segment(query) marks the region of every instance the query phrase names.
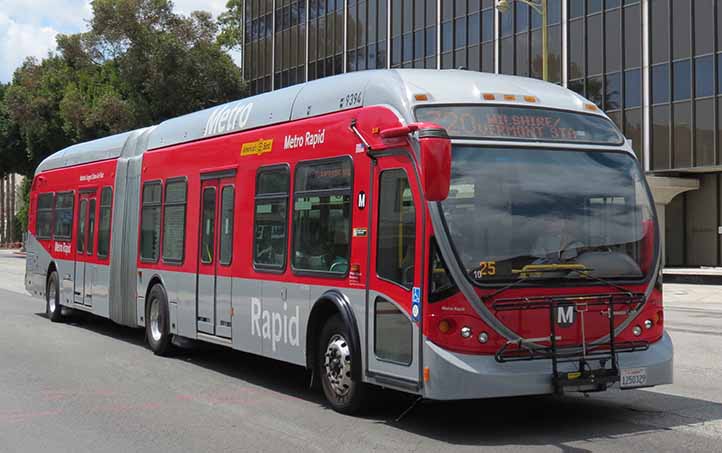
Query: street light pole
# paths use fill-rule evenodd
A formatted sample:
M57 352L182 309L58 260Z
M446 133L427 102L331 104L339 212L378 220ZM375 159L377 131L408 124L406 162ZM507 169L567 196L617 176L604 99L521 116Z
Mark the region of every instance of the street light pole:
M548 23L547 6L548 0L511 0L523 3L531 7L535 11L541 15L542 21L542 74L543 80L548 81ZM510 0L496 0L496 9L502 14L508 11L510 7Z

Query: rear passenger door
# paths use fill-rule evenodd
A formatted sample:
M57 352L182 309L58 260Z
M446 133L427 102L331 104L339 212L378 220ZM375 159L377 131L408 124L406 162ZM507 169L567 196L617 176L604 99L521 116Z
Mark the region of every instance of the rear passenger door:
M74 280L74 303L91 307L92 303L93 264L92 263L95 252L95 228L96 208L97 202L95 189L81 191L79 195L78 212L78 220L76 226L76 246Z
M214 178L210 177L203 177L201 188L201 202L198 267L197 280L197 327L199 332L231 339L232 299L232 274L230 269L233 252L233 245L235 193L235 186L232 177Z

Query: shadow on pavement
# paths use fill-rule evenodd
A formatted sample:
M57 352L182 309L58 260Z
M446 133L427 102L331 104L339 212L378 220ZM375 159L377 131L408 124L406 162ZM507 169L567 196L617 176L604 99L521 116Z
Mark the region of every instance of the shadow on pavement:
M555 445L564 451L587 451L571 447L567 443L603 438L611 439L673 429L693 429L705 423L722 421L722 404L703 400L642 390L616 391L585 396L541 396L446 402L422 401L398 422L396 418L413 403L415 397L391 391L379 390L372 393L374 401L364 419L406 432L455 445L481 446L524 445L530 446ZM251 354L190 340L189 347L178 349L171 359L185 361L288 397L297 398L318 404L329 410L320 390L308 388L309 377L304 368ZM120 326L108 320L83 313L71 316L67 323L138 346L145 347L144 330ZM722 436L722 424L717 424L716 428Z

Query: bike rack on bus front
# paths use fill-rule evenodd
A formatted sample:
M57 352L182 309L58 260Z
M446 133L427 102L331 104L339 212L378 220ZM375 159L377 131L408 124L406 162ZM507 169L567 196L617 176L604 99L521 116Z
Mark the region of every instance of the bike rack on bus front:
M632 307L644 302L644 294L626 292L569 296L541 296L499 299L492 304L492 308L498 312L520 310L548 309L549 313L550 335L546 337L512 340L508 341L497 351L495 358L499 363L508 362L550 359L552 363L552 381L555 393L560 394L567 388L575 388L582 391L596 391L603 390L619 380L619 372L617 354L647 350L650 344L646 341L616 341L614 334L615 326L614 319L615 315L628 313ZM581 314L582 343L562 346L557 343L562 339L558 335L554 315L560 306L566 307L573 306L575 311ZM608 315L610 332L608 342L588 344L584 334L584 313L592 306L607 306L607 310L599 313ZM559 363L579 362L578 370L573 372L559 372ZM590 364L594 361L598 361L601 367L594 369ZM626 311L614 310L620 306L628 307ZM539 346L543 342L548 342L549 346ZM611 368L606 368L607 360L611 363Z

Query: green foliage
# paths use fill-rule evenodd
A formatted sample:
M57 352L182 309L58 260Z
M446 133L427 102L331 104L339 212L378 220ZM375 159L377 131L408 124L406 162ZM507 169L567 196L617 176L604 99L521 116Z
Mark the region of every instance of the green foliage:
M240 47L242 43L243 33L243 12L244 0L229 0L226 5L226 11L219 16L218 21L221 30L218 38L218 42L225 47L231 49Z
M172 2L168 0L93 0L92 5L93 15L87 32L71 35L58 35L57 50L41 61L29 58L15 73L12 82L7 86L0 85L0 175L9 172L30 174L43 158L69 145L161 122L166 119L243 97L246 93L240 70L224 50L218 26L209 13L198 11L187 17L174 13Z

